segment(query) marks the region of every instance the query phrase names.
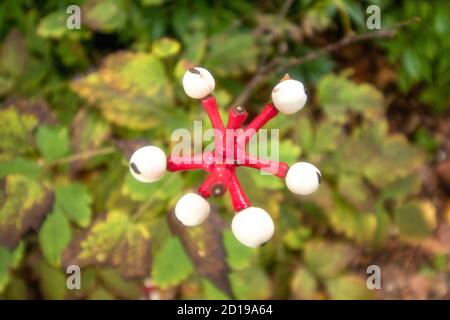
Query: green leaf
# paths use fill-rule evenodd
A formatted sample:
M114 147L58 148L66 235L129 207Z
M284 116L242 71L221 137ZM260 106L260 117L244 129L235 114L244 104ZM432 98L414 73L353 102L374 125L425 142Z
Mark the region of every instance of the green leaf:
M8 175L15 174L22 175L31 178L36 178L41 172L41 167L34 161L19 157L10 160L4 161L0 161L0 179Z
M423 152L419 149L409 144L404 136L398 134L394 135L388 135L387 123L383 121L379 121L375 124L357 129L353 134L332 156L332 170L339 174L347 172L357 175L363 175L373 183L377 187L382 188L392 183L398 179L409 175L422 166L424 159Z
M230 299L225 293L220 290L209 281L206 279L202 279L202 284L204 292L206 299L211 300L228 300Z
M315 240L307 243L304 250L304 259L305 263L310 270L321 278L329 278L337 275L344 270L344 269L353 259L355 252L347 245L340 243L331 243L320 240Z
M337 196L334 198L335 204L334 210L327 213L331 224L334 229L339 232L343 232L346 236L355 240L359 243L369 242L373 239L378 223L376 216L371 212L362 212L355 209Z
M343 139L342 134L342 127L338 124L330 120L324 120L318 125L312 149L313 149L314 153L321 154L332 151L336 150L341 143Z
M146 129L159 126L173 105L173 97L172 88L167 78L163 65L159 59L152 55L143 53L120 52L106 57L100 70L72 82L71 87L78 94L100 110L104 118L117 125L135 129Z
M102 265L119 266L122 276L126 278L144 277L148 272L150 262L149 257L150 252L149 245L149 241L150 235L144 226L131 220L123 211L114 210L105 215L99 216L93 224L72 241L66 249L63 256L63 265L68 265L75 264L81 267L92 265Z
M137 201L148 201L149 199L160 200L167 200L172 199L180 194L182 186L179 182L179 178L175 175L167 175L159 182L150 184L137 181L131 174L132 173L127 172L124 183L121 190L123 194L127 196L131 199Z
M81 9L83 16L83 21L91 30L109 33L113 32L125 26L127 9L126 10L125 3L121 0L88 0Z
M396 210L394 214L395 221L402 236L413 239L420 239L429 236L436 227L436 214L434 206L428 202L423 202L413 201L405 204Z
M0 110L0 123L2 124L0 127L0 154L4 153L13 155L22 154L29 152L33 149L33 131L37 124L37 120L34 116L26 114L21 114L14 108L9 108Z
M304 227L299 227L292 229L292 228L285 232L283 238L283 242L289 249L296 250L302 249L307 241L311 235L312 231L310 228Z
M204 64L209 70L213 70L215 74L225 77L226 76L237 76L247 72L248 73L255 72L257 64L258 48L255 41L255 37L246 33L240 33L230 34L226 34L220 34L211 38L209 44L209 53Z
M141 224L130 224L125 231L122 238L110 257L111 264L115 266L119 266L120 275L125 279L140 279L148 275L148 273L150 266L150 241L149 243L150 235L146 228Z
M242 245L234 236L230 230L226 230L223 235L223 239L227 254L227 261L230 266L233 270L237 270L246 268L250 266L255 260L255 251L248 247Z
M318 283L313 274L304 268L297 268L294 273L291 280L290 287L291 293L295 299L312 299L316 298L316 295L319 287Z
M110 136L110 126L98 113L86 110L87 109L81 109L72 121L71 126L72 145L75 153L80 153L92 150L100 147L105 140ZM71 163L71 169L76 171L82 167L88 160L79 160Z
M109 293L117 297L124 299L138 300L142 293L139 284L134 281L128 281L122 278L120 274L116 270L109 268L101 269L98 271L98 275L102 283Z
M55 267L59 267L61 264L61 257L65 248L71 240L72 234L69 222L65 216L57 209L48 215L41 228L39 234L39 240L40 246L45 257L50 264Z
M99 217L95 223L78 238L74 239L66 250L64 258L65 261L74 261L65 263L63 265L78 264L80 267L97 263L107 263L109 256L118 243L126 228L128 223L128 218L126 214L118 211L112 211L103 217Z
M19 264L20 264L23 257L24 256L25 246L22 241L14 250L10 250L7 248L0 246L0 294L3 292L10 281L10 271L14 269L18 268Z
M368 84L356 84L349 80L344 76L331 74L323 77L318 85L318 98L327 116L336 121L342 123L346 121L348 111L359 113L368 119L374 119L382 115L383 109L383 97L381 93L372 86Z
M355 275L345 275L332 279L326 280L326 287L331 299L338 300L364 300L373 298L373 294L367 287L365 279Z
M2 45L0 52L0 73L5 73L9 79L14 81L22 75L26 68L28 60L28 51L27 44L24 37L22 33L15 28L13 28L7 35ZM0 90L5 90L2 87Z
M301 152L301 151L300 147L293 143L292 140L287 140L285 139L280 143L279 148L279 160L286 163L291 164L292 164L298 161L298 158Z
M45 160L50 161L60 158L68 154L70 150L70 143L67 128L61 127L39 126L36 137L36 141L38 148Z
M19 242L23 235L30 229L37 229L47 213L51 210L53 203L53 193L41 183L24 177L19 175L10 175L5 178L4 191L5 200L0 207L0 244L13 249ZM0 198L2 191L0 184Z
M0 292L1 294L4 290L9 281L10 277L9 271L10 259L11 253L5 248L0 246Z
M68 293L67 282L67 277L65 273L61 270L53 267L48 264L45 260L41 260L36 268L39 276L39 283L40 291L45 299L54 300L60 300L65 299Z
M297 124L295 127L296 132L297 136L298 144L301 148L303 150L307 152L310 152L312 148L314 140L314 130L310 119L309 118L304 116L299 119Z
M185 252L180 241L176 238L173 237L166 240L159 252L156 255L153 263L152 278L156 285L162 288L167 288L179 284L187 278L193 271L193 267L191 262Z
M415 80L421 79L421 65L422 63L420 58L417 54L415 50L408 49L404 51L402 62L404 68L410 77L411 78Z
M165 58L177 55L181 48L181 45L177 40L169 38L161 38L153 43L152 49L152 53L156 55L157 57L161 58Z
M247 268L249 269L238 270L233 272L230 276L230 278L233 290L237 299L254 300L260 300L269 299L271 296L271 284L267 276L263 270L259 268Z
M92 202L92 199L86 187L79 183L72 183L67 185L57 186L55 190L56 198L56 204L60 211L71 221L82 227L86 227L90 224L92 212L90 207Z
M197 273L211 281L216 286L227 294L231 295L231 288L228 277L230 271L225 258L226 254L223 242L223 231L226 226L225 222L217 211L213 208L210 213L207 220L197 227L186 228L176 217L173 211L169 213L168 218L169 226L173 234L178 235L185 250Z
M63 37L66 33L70 31L67 27L66 23L68 16L64 10L59 10L49 14L42 19L39 23L37 30L37 34L41 37L46 38L59 39Z

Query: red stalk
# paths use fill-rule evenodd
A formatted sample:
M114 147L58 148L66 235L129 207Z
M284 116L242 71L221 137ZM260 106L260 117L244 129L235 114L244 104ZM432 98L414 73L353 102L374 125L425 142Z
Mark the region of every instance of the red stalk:
M228 118L227 129L238 129L242 126L246 119L248 115L248 114L244 108L240 106L235 106L229 110L229 116Z
M258 157L254 157L246 154L244 161L243 166L259 169L270 173L280 178L285 178L286 175L289 168L288 164L281 162L271 161L273 160L262 159Z
M244 144L247 144L251 137L270 120L276 116L279 112L274 106L271 102L264 107L264 108L258 116L252 120L248 126L245 129L244 133L245 137Z
M252 206L242 187L240 184L235 171L236 171L234 166L230 171L231 174L230 179L228 183L228 190L229 190L233 206L235 212L238 212L250 206Z

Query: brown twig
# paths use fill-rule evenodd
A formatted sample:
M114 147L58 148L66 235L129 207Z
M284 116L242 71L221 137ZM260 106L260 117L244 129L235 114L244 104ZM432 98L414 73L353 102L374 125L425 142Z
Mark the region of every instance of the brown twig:
M95 157L110 154L116 151L113 147L104 147L104 148L93 150L91 150L72 155L59 159L49 162L44 166L49 167L50 167L58 165L62 165L74 162L76 161L85 160Z
M289 58L283 57L276 57L272 59L265 64L260 66L257 72L242 91L235 101L233 105L243 105L249 98L255 89L272 74L281 72L291 67L300 65L314 60L328 53L330 53L352 44L369 40L394 37L397 33L399 29L420 21L420 17L414 17L414 18L400 22L392 27L360 34L353 34L346 36L335 42L300 57L293 57Z

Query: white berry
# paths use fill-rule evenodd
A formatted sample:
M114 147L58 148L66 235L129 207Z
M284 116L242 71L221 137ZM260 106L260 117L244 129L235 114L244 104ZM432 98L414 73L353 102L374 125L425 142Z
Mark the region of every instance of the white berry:
M213 77L209 71L205 69L200 67L188 69L184 75L183 80L183 87L186 94L190 97L196 99L201 99L205 97L210 94L214 89L215 85L215 81Z
M272 236L274 232L274 224L272 219L266 211L260 208L253 207L249 207L237 213L236 213L232 221L231 227L234 235L240 242L249 247L257 247L267 242Z
M292 114L302 109L307 101L307 96L303 84L299 81L291 79L287 79L289 80L284 80L277 84L272 91L272 100L276 108L281 112L287 115Z
M210 206L206 199L199 195L195 193L187 193L179 199L175 207L175 214L178 220L183 224L187 226L196 226L202 223L206 220L209 215L210 211Z
M291 166L288 171L285 179L288 189L292 192L299 195L307 195L312 193L317 190L318 187L321 182L321 174L319 170L313 165L309 163L303 162L298 162Z
M142 182L153 182L159 180L164 176L166 169L166 156L164 152L160 148L153 146L145 146L135 151L131 157L129 164L131 174L138 180Z

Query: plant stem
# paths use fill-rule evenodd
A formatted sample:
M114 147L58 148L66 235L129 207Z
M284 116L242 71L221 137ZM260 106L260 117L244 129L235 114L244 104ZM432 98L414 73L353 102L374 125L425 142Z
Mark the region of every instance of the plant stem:
M51 167L53 166L66 164L81 160L84 160L99 156L113 153L116 149L113 147L106 147L101 149L91 150L87 151L76 154L71 155L66 157L49 162L46 165L46 167Z
M394 37L397 33L399 29L420 21L420 17L415 17L408 20L402 21L389 28L387 28L360 34L351 34L346 36L335 42L300 57L275 57L267 63L260 66L257 73L254 76L247 84L233 104L236 105L244 105L258 85L266 80L271 74L280 72L291 67L301 65L319 58L324 55L340 49L346 46L356 43L375 39L390 38Z

